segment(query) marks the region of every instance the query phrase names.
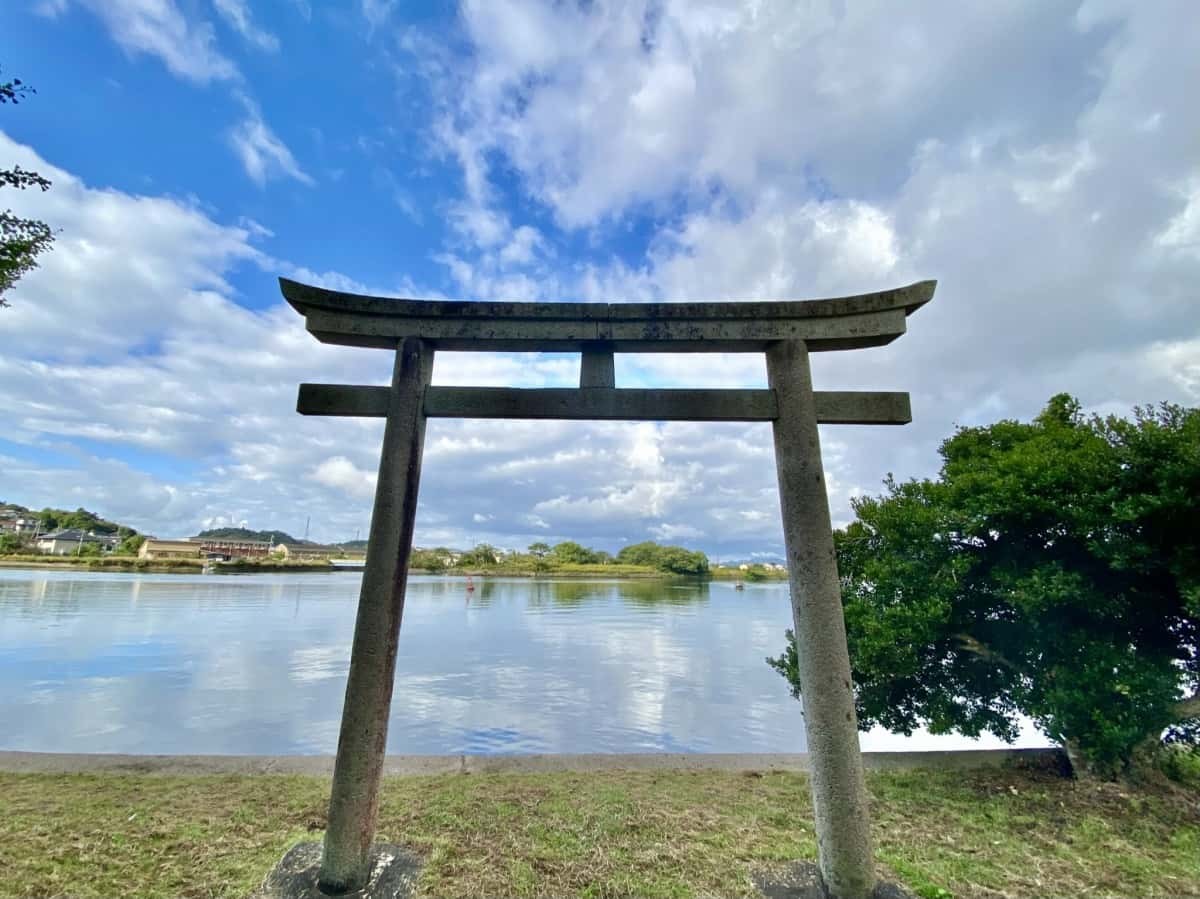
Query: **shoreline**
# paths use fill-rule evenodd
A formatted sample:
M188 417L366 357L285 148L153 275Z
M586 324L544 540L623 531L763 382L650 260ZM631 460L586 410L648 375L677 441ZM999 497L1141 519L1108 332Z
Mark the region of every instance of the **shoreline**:
M575 579L579 580L592 579L640 581L658 580L679 582L742 581L749 585L787 582L787 575L771 575L757 579L740 578L730 570L709 573L702 576L687 576L658 571L631 572L627 570L605 572L602 566L587 566L587 570L555 570L540 572L525 570L471 569L432 571L425 569L410 569L408 574L435 577L518 578L533 580ZM14 560L0 558L0 569L63 570L71 571L164 574L206 574L203 564L169 562L106 560L55 561L22 559ZM247 563L215 563L208 573L219 575L266 573L362 573L362 568L309 562L297 563Z
M385 776L425 776L451 774L512 774L624 772L678 772L715 771L731 773L809 772L808 753L589 753L577 754L481 755L387 755L384 765ZM20 774L81 774L98 773L169 776L184 775L287 775L332 776L334 755L161 755L33 752L0 750L0 772ZM1018 749L989 749L863 752L862 757L866 770L887 771L933 768L943 771L989 770L1012 766L1057 768L1065 764L1058 748L1022 748Z

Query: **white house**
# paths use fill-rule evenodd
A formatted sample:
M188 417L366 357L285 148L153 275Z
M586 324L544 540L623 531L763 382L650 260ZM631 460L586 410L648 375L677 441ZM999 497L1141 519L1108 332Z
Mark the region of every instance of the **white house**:
M39 536L36 546L40 552L55 555L69 555L79 552L84 545L97 545L102 552L112 552L119 544L119 538L111 535L98 535L75 529L68 529Z

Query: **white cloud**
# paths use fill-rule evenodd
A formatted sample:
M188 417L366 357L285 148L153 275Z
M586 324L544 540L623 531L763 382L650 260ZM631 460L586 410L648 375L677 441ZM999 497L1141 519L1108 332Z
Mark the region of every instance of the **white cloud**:
M251 13L245 0L213 0L215 9L222 18L249 43L267 52L278 52L280 44L277 37L257 26L253 21Z
M310 186L316 183L300 166L289 149L264 121L258 107L243 98L247 116L229 133L230 145L241 162L248 176L261 187L269 180L281 177L291 178Z
M319 483L357 497L373 497L376 480L376 474L358 467L350 460L344 456L335 456L324 460L313 470L312 477Z
M310 515L314 539L344 539L366 529L382 431L379 420L303 418L293 412L298 382L386 383L390 367L387 353L322 346L306 333L298 315L281 303L253 312L236 304L228 276L241 265L264 270L261 289L274 293L274 273L359 292L413 293L405 288L373 288L336 273L314 272L269 258L253 243L268 236L261 227L221 225L185 202L92 188L5 137L0 138L0 156L53 177L52 191L14 195L21 213L45 218L63 231L54 250L15 290L0 325L21 337L0 360L0 417L6 422L5 439L17 448L0 468L0 497L37 506L67 502L88 506L161 536L181 536L218 521L301 531ZM482 539L503 546L570 538L613 548L688 525L708 539L757 541L756 528L722 523L729 510L758 507L773 476L757 445L742 428L652 424L435 421L428 425L417 542L462 545ZM577 383L579 358L566 355L444 353L435 364L435 383L566 385Z
M476 51L451 89L456 98L446 127L457 155L486 170L486 154L498 149L524 178L528 189L569 226L585 226L679 191L705 193L715 182L747 197L768 183L804 182L808 168L839 191L864 188L872 195L891 186L914 143L927 138L956 139L982 114L997 129L1053 131L1060 115L1088 91L1092 78L1083 62L1103 43L1103 27L1080 28L1059 5L1028 3L997 8L962 5L930 14L928 8L874 3L819 3L800 8L787 0L722 5L674 0L617 4L531 4L489 1L463 3L462 24Z
M377 29L386 23L390 18L395 5L395 0L360 0L360 9L363 16L367 21L371 30Z
M145 54L158 57L174 75L201 84L238 78L238 71L234 64L218 50L211 23L189 19L173 0L74 0L102 21L113 39L129 54ZM57 0L42 5L41 12L53 16L60 15L68 8L70 0Z
M910 321L910 334L884 350L829 355L814 362L819 387L911 389L916 421L906 429L825 429L834 518L846 519L849 496L876 491L883 473L932 474L936 445L956 424L1032 415L1055 391L1072 390L1091 408L1115 411L1158 399L1200 403L1196 185L1200 183L1190 85L1200 78L1200 36L1171 26L1191 14L1186 2L1154 12L1123 2L948 7L932 17L925 8L859 3L808 6L769 1L721 7L669 0L665 3L565 5L467 2L460 15L473 52L443 79L440 141L462 168L466 209L460 233L477 249L446 256L450 272L467 296L516 295L616 300L800 298L872 290L929 277L941 280L937 298ZM641 261L591 261L567 276L539 258L495 251L511 240L510 213L498 204L491 178L517 183L566 227L613 235L625 220L655 220L655 235ZM617 360L620 384L762 385L761 359L642 356ZM660 528L678 520L669 501L627 485L562 491L536 507L582 523L662 512ZM757 533L774 540L774 516L736 506L728 520L759 519ZM773 489L769 479L751 478L753 489ZM755 450L770 454L765 431Z
M16 295L22 298L2 318L4 330L21 336L21 352L58 361L129 352L160 339L172 328L185 324L199 326L212 316L229 290L223 273L239 261L258 259L247 228L219 226L193 205L161 197L134 196L117 191L91 189L74 176L42 160L32 149L0 133L0 159L40 172L54 182L50 192L7 192L5 200L17 213L43 219L58 231L53 251L41 258L39 268L20 282Z
M818 388L911 390L915 422L907 427L822 429L834 520L846 521L851 495L875 491L888 470L902 477L933 473L937 443L958 425L1033 414L1051 393L1069 389L1090 408L1114 412L1160 398L1200 404L1195 128L1190 85L1200 80L1200 37L1177 27L1189 12L1113 3L950 6L938 13L859 3L823 8L768 2L724 7L670 0L652 5L465 3L460 17L472 52L420 70L438 78L438 141L462 171L462 195L445 206L456 232L441 257L457 294L473 298L778 299L860 292L936 276L939 294L892 347L816 358ZM119 487L101 497L146 526L179 532L214 517L299 528L311 513L317 539L344 537L365 526L381 431L379 421L300 419L292 412L297 381L386 383L387 354L318 346L286 307L250 312L236 305L227 273L246 263L371 293L338 272L312 273L262 255L258 227L222 225L184 202L91 189L65 173L53 172L53 191L14 199L64 231L40 270L24 281L1 325L23 335L18 349L1 360L8 440L55 461L21 462L2 476L6 498L36 485L52 494L106 477ZM428 428L417 541L508 545L569 538L604 546L671 536L729 557L780 548L770 428L744 425L433 421ZM620 356L617 377L624 386L761 386L766 378L758 356ZM577 383L578 360L568 356L439 354L437 382L540 386ZM266 125L249 161L250 176L308 178ZM112 462L125 447L171 463L179 474ZM624 259L568 255L567 249L614 239ZM577 234L519 217L530 200ZM9 141L0 155L45 172L45 162ZM392 292L421 295L412 283Z

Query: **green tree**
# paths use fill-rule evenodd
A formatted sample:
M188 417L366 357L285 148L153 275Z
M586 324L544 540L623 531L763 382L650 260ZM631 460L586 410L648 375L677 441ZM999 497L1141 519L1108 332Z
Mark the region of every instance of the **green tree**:
M409 567L413 569L420 569L435 573L443 571L446 566L444 560L447 556L437 550L414 550L410 560Z
M615 559L624 564L648 566L665 572L684 575L702 575L709 571L709 563L706 555L698 551L692 551L676 546L665 546L649 541L623 547L618 553Z
M1194 735L1200 702L1200 411L1171 405L1136 410L1133 419L1082 417L1075 399L1059 394L1031 424L1005 420L986 427L962 428L940 446L942 465L938 479L898 483L888 477L885 495L855 501L856 521L835 535L860 727L879 725L905 733L922 724L935 733L957 731L973 737L985 732L1012 740L1022 713L1066 749L1078 773L1112 775L1138 764L1171 728ZM797 689L794 641L789 631L785 654L770 661Z
M620 549L616 556L616 560L623 564L656 567L660 556L660 547L655 543L648 541L635 544L631 544Z
M551 547L547 543L539 541L529 545L528 551L533 560L533 566L535 574L540 574L545 572L549 567L546 557L551 553Z
M24 542L18 534L12 533L0 534L0 554L13 554L25 551Z
M555 561L560 564L594 564L598 561L594 551L574 541L564 541L555 545L550 553Z
M124 537L117 550L118 554L132 555L136 555L139 551L146 539L143 535L133 532Z
M500 551L495 547L486 543L479 543L471 550L463 554L458 564L463 567L489 567L498 564L500 560Z
M38 256L49 249L54 239L53 231L45 222L18 217L9 209L0 212L0 307L8 305L5 295L24 274L36 267ZM50 188L51 182L37 173L15 166L9 169L0 169L0 187L9 187L22 190L32 187L45 191ZM35 91L18 79L0 82L0 104L16 105Z

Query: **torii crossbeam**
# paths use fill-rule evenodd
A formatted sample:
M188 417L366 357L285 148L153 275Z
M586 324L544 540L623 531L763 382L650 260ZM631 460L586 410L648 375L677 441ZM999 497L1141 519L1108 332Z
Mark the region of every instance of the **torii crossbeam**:
M809 301L627 304L447 302L381 298L337 292L280 279L283 296L305 317L308 330L322 342L396 350L391 387L301 384L297 408L302 414L383 417L386 422L335 768L320 876L322 890L335 894L366 885L375 830L398 642L412 542L426 418L430 417L727 421L768 421L772 424L809 754L820 872L828 895L842 899L867 899L877 886L834 546L817 424L905 424L911 419L908 393L813 391L808 353L885 345L905 333L907 316L933 298L934 281L859 296ZM623 389L615 386L614 352L765 353L769 389ZM432 359L437 349L460 351L580 351L580 388L535 389L431 386Z

